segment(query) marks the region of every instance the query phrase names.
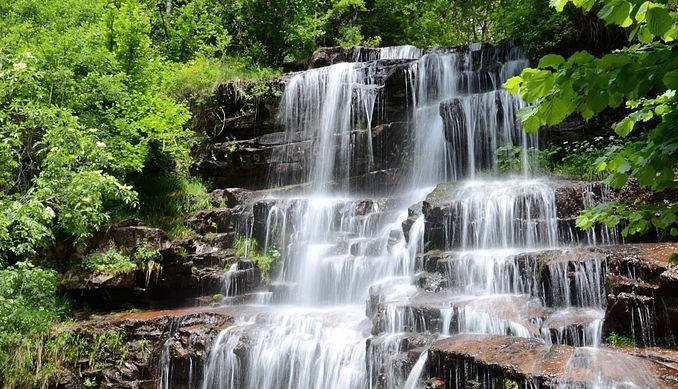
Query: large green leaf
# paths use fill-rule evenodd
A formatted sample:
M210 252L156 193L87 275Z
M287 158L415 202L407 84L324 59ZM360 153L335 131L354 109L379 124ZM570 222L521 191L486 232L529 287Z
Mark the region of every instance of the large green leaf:
M541 58L538 64L538 68L544 69L550 67L555 68L553 69L558 69L558 66L564 62L565 60L562 56L553 54L549 54Z
M510 78L503 84L504 88L508 90L509 93L513 94L517 94L520 88L521 84L523 80L521 76L515 76Z
M562 9L563 11L565 5L567 4L569 0L550 0L549 2L550 6L554 7L558 12L562 12Z
M646 20L649 30L653 35L658 36L662 36L671 28L672 24L672 19L669 13L665 8L659 7L654 7L649 9L646 14Z
M613 24L622 25L628 19L631 8L631 4L627 1L623 0L616 0L606 4L598 13L598 17L606 21L606 24Z
M581 7L585 9L587 11L589 11L595 3L595 0L573 0L574 5L578 6L576 7Z
M678 69L665 73L662 81L667 88L672 89L678 89Z
M638 31L638 39L641 43L645 43L646 44L651 42L653 38L653 36L648 26L646 25L641 25Z
M609 96L606 90L593 90L588 93L587 99L587 105L594 113L598 113L605 109L608 106Z
M615 123L613 127L615 131L619 136L624 137L625 137L632 131L635 124L629 117L625 118L621 121L617 123Z

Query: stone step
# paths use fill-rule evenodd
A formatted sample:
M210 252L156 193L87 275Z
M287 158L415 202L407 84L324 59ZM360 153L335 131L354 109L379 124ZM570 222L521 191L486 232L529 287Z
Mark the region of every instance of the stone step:
M239 305L260 305L268 303L271 297L271 293L267 291L255 291L232 296L224 296L220 294L209 296L202 296L194 298L190 300L194 306L204 307L203 306L215 307Z
M603 184L559 179L502 179L504 180L455 182L441 184L427 197L422 206L422 212L425 217L425 239L431 249L449 249L463 247L469 248L534 247L538 244L554 246L561 242L581 241L587 237L573 230L574 219L584 207L594 205L606 196L607 190Z
M540 338L551 344L568 344L576 346L590 346L600 344L602 337L602 322L605 311L601 309L589 309L571 308L556 310L543 307L538 301L526 295L457 296L445 291L438 293L420 292L403 301L393 301L378 303L373 319L372 334L419 333L439 334L445 336L458 333L505 334L530 338Z
M539 340L499 335L479 335L463 334L436 342L429 352L429 376L444 384L445 388L493 387L548 388L564 387L571 388L661 388L674 388L678 382L678 372L669 370L653 362L605 348L575 348L568 346L550 346Z
M432 251L420 256L419 263L421 268L430 273L441 274L446 280L445 286L465 294L483 295L495 293L506 293L529 294L538 298L548 307L562 307L575 306L600 308L604 305L605 289L606 253L587 249L574 249L526 250L513 250L509 249L462 251Z

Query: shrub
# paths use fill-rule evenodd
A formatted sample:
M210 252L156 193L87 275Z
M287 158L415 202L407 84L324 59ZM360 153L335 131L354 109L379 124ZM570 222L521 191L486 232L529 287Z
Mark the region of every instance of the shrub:
M54 271L34 267L30 262L21 262L0 271L0 375L3 388L33 388L44 382L53 380L59 374L58 370L42 364L49 361L53 365L58 363L58 359L53 359L53 347L43 347L50 335L50 327L59 317L58 301L56 295L56 280Z

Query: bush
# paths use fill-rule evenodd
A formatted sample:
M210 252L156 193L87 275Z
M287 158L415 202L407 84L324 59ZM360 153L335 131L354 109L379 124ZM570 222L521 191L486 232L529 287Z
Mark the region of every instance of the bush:
M50 348L43 352L43 346L50 336L50 328L63 312L56 296L56 285L55 272L35 267L28 262L21 262L0 271L0 375L3 388L33 388L44 382L52 381L59 372L42 364L48 362L54 364L59 362L51 359Z

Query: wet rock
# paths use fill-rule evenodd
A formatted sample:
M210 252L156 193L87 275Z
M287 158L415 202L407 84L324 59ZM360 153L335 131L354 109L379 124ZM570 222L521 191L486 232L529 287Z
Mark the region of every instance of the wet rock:
M557 179L554 183L555 199L558 219L575 219L584 208L605 201L609 198L609 189L604 183L600 182L577 181L571 180L565 181Z
M520 387L549 388L562 387L617 387L628 384L640 388L669 388L673 386L672 378L661 374L663 370L658 364L607 349L575 348L568 346L547 346L539 340L499 335L472 335L455 335L448 339L436 342L429 352L429 376L434 377L446 377L445 388L464 387L477 384L481 387L503 387L508 384Z
M610 257L608 261L608 282L610 286L610 293L607 297L607 306L605 328L606 333L614 332L619 334L632 335L637 343L647 345L652 344L659 338L673 335L678 318L678 301L676 289L676 266L669 262L670 255L678 251L678 243L659 243L657 244L641 244L612 246L598 249L609 252Z
M415 276L415 282L419 288L425 291L432 292L439 292L448 285L448 279L439 273L420 273Z
M425 217L425 241L429 243L428 249L449 249L461 246L474 247L482 243L478 239L495 239L485 243L494 244L531 245L535 242L550 242L557 245L556 238L566 242L587 241L589 235L574 228L574 220L580 211L587 206L594 205L603 198L602 194L595 195L604 190L602 184L559 179L541 181L512 183L508 181L484 185L482 191L456 182L440 184L427 196L422 205L422 212ZM615 231L606 231L606 235L600 234L596 236L614 239ZM461 226L468 226L465 242ZM501 219L506 212L511 214L512 219Z
M215 209L199 211L192 215L187 221L193 228L193 229L200 234L215 233L232 233L236 232L242 214L242 210L229 208L220 208Z
M283 89L286 81L285 77L268 79L262 88L261 82L252 80L236 80L224 82L217 87L213 95L198 102L189 99L189 104L193 115L191 119L191 127L206 134L212 142L222 142L232 139L248 139L275 131L275 114L278 108L280 93Z
M371 387L383 389L397 387L402 387L419 356L424 352L431 341L429 337L419 334L385 334L380 336L367 339L367 368L371 381Z
M270 158L273 153L273 147L262 147L247 141L234 141L210 145L205 152L205 156L195 168L197 174L213 182L214 186L218 188L226 188L235 186L252 189L262 189L266 186Z
M378 59L379 55L379 49L366 47L355 46L351 47L343 47L338 46L334 47L323 47L316 50L312 55L309 61L309 68L317 68L331 65L342 62L365 62L365 61Z
M206 309L186 309L182 310L159 311L119 314L94 317L86 321L73 323L69 329L93 346L95 335L112 331L123 331L125 343L119 346L127 350L124 361L120 361L117 356L97 349L98 357L95 368L90 366L86 360L84 364L63 366L62 376L57 387L63 389L82 389L83 377L87 377L109 388L128 388L149 389L158 387L158 372L162 373L163 369L172 369L171 379L182 383L172 387L182 387L189 374L186 368L193 364L194 373L198 373L206 354L206 347L219 331L233 322L233 314L225 309L210 310ZM163 362L165 355L170 359Z
M256 194L249 190L241 188L228 188L226 189L218 189L209 193L209 200L213 207L222 208L234 208L245 204L252 201L256 198Z
M125 219L94 235L90 240L88 246L88 251L104 251L111 247L124 252L133 253L139 245L145 244L149 250L161 250L169 248L171 244L166 232L160 229L144 226L140 220L134 219Z

